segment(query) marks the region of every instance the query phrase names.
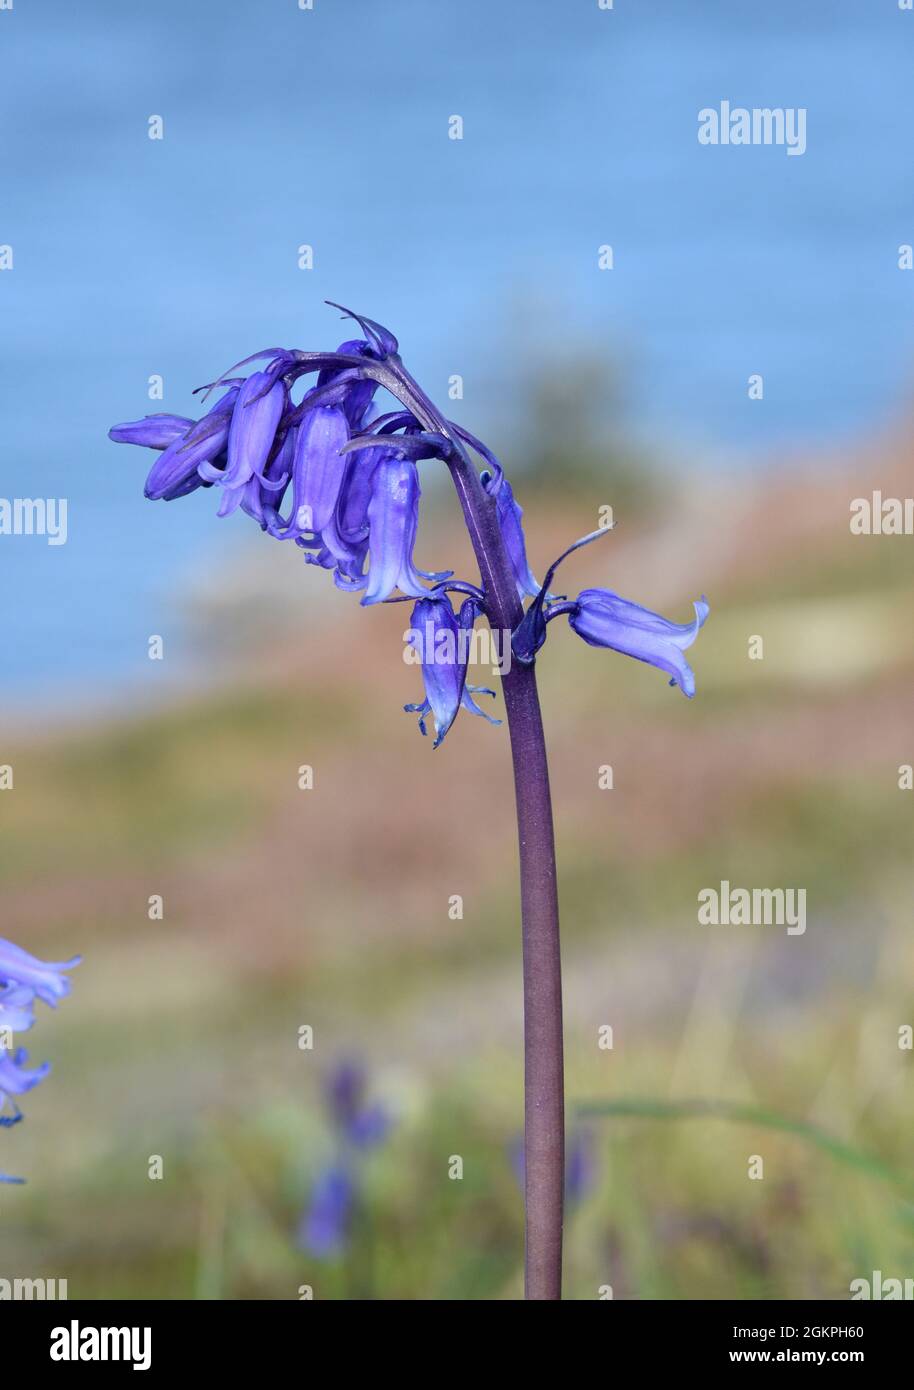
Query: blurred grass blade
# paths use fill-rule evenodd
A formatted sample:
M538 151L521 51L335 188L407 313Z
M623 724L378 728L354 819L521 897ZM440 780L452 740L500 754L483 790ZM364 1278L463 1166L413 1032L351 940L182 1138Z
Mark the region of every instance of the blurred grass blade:
M580 1117L621 1117L664 1120L711 1118L752 1125L792 1134L805 1140L839 1161L906 1189L911 1193L914 1189L911 1177L900 1173L876 1156L831 1135L817 1126L763 1106L735 1102L701 1099L673 1101L634 1097L604 1102L583 1102L574 1108Z

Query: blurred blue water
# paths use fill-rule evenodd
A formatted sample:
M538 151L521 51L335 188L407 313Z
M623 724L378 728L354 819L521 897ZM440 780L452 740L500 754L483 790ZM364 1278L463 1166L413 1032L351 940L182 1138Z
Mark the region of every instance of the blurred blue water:
M111 689L147 674L146 636L175 626L175 588L189 565L216 558L252 524L239 517L217 523L208 494L170 506L141 500L145 455L106 442L108 424L158 409L191 410L190 389L251 350L276 343L323 346L342 332L322 299L342 299L393 325L414 370L442 398L451 372L465 375L464 419L478 422L493 407L486 372L511 385L510 345L593 341L621 354L628 367L632 420L681 451L746 461L788 444L823 444L883 423L905 398L911 361L914 276L895 269L898 243L914 240L912 160L914 17L889 0L617 0L611 12L580 3L468 0L315 3L307 12L293 0L159 0L152 6L97 0L19 0L0 16L0 242L14 246L15 270L0 273L0 496L68 496L70 541L56 549L33 537L0 537L0 673L7 700ZM808 152L798 159L781 148L704 148L696 142L697 110L728 98L734 105L808 108ZM765 403L747 401L746 378L765 374ZM146 399L149 374L165 376L165 403ZM615 270L597 271L597 247L614 245ZM297 269L299 244L314 245L314 271ZM149 115L164 117L165 139L147 139ZM464 117L464 140L446 138L451 114Z

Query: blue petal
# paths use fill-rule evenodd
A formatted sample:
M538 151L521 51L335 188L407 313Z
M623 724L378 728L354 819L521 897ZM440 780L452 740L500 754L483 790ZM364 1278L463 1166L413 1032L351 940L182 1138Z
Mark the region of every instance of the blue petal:
M197 469L213 462L225 449L228 438L231 414L240 389L236 386L231 388L209 412L191 427L183 437L170 444L153 464L146 481L145 496L151 500L170 500L199 485Z
M570 626L589 644L613 649L664 670L671 676L671 684L680 686L687 697L692 698L695 692L694 673L682 654L695 640L709 613L709 605L704 598L694 604L696 616L692 624L676 624L656 613L604 589L590 589L581 592L569 617Z
M80 957L75 957L66 962L43 962L12 942L0 937L0 983L9 986L19 985L28 987L39 998L54 1007L58 999L65 997L70 992L70 983L63 973L76 967L80 962ZM0 1004L4 997L0 992Z
M345 474L345 463L340 451L350 436L346 416L341 408L320 406L306 413L299 427L293 462L293 510L289 530L297 534L322 532L334 516Z
M262 473L269 457L286 399L285 386L280 382L274 382L268 372L254 372L241 386L234 404L228 436L228 466L221 482L228 487L241 487L252 477Z
M420 492L417 467L413 462L393 456L379 460L372 477L371 495L367 510L369 529L369 570L367 591L361 602L366 605L385 601L397 587L405 594L419 597L427 592L413 564L412 556L418 525L418 507Z
M182 438L195 423L192 419L164 413L149 415L141 420L113 426L108 432L109 438L115 442L127 443L159 449L164 449L177 440Z
M540 587L531 571L527 560L525 538L522 525L522 510L514 498L511 487L506 477L502 476L497 485L494 476L487 484L488 491L494 491L499 525L512 568L519 597L537 597Z
M299 1230L299 1243L314 1255L325 1258L340 1254L346 1246L355 1191L354 1181L348 1169L339 1163L324 1169L315 1182L309 1206L303 1217Z

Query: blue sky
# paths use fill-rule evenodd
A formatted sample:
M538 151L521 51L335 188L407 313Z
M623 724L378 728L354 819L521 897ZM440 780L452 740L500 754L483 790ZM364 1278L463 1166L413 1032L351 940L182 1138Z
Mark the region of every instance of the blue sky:
M587 3L315 1L310 12L290 0L118 3L18 0L0 15L0 243L14 247L14 270L0 273L1 403L0 496L68 496L70 540L55 550L34 537L0 537L1 680L9 698L115 686L140 672L147 634L202 547L223 562L244 521L216 522L206 495L172 507L142 502L143 455L107 443L107 425L155 409L191 410L191 388L260 346L333 344L340 330L322 299L340 299L392 324L416 373L441 397L453 371L466 379L461 419L484 424L497 403L510 424L512 378L531 357L588 347L625 366L631 427L684 463L700 456L731 467L762 467L784 447L826 446L883 424L905 404L911 365L913 276L896 269L896 246L913 238L914 16L889 0L754 4L751 0L616 0L611 12ZM806 107L808 151L797 159L776 147L703 148L696 139L698 110L726 99L739 106ZM764 374L765 403L747 402L746 378ZM165 377L165 403L147 400L150 374ZM614 270L597 270L597 247L613 244ZM314 246L314 270L297 268L300 244ZM463 117L464 139L448 140L448 117ZM164 139L148 139L148 118L163 117Z

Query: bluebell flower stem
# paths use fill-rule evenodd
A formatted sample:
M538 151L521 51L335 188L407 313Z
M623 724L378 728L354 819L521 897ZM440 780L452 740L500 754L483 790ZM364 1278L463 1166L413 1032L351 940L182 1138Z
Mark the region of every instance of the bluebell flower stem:
M522 929L525 1062L525 1289L528 1300L561 1299L564 1171L564 1077L560 943L554 836L546 749L534 663L527 664L514 663L501 677L512 747L519 843ZM523 618L523 610L498 521L495 500L487 494L456 430L449 424L398 361L390 388L417 416L424 428L444 434L456 447L448 464L461 502L485 590L487 615L492 627L512 632Z
M553 824L546 749L534 665L513 664L502 680L511 739L519 839L522 926L525 1051L525 1191L526 1237L525 1283L527 1299L549 1300L561 1298L564 1165L564 1077L560 937Z

